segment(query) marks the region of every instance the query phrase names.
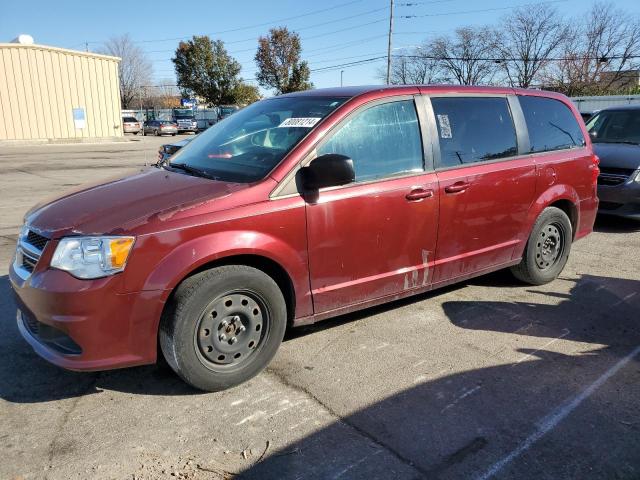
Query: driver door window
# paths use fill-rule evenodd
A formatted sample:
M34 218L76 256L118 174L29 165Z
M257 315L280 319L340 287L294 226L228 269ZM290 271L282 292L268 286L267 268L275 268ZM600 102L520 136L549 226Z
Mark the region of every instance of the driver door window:
M357 182L368 181L415 172L421 172L423 168L423 157L421 137L417 114L413 100L404 100L377 105L356 114L349 120L323 145L318 150L318 155L333 153L349 156L353 161Z

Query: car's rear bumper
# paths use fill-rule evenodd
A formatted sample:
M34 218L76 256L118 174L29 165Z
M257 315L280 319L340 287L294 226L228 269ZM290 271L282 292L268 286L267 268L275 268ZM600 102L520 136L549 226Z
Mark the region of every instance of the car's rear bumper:
M102 370L155 363L157 351L157 328L163 305L162 291L151 291L123 294L117 293L116 287L119 283L114 276L96 280L79 280L65 272L49 269L33 273L31 277L24 279L16 273L12 264L9 274L10 283L14 292L18 311L17 318L19 330L24 338L41 357L58 366L73 370Z
M628 181L620 185L612 186L598 186L598 193L600 200L599 213L604 214L640 219L640 182L632 181Z

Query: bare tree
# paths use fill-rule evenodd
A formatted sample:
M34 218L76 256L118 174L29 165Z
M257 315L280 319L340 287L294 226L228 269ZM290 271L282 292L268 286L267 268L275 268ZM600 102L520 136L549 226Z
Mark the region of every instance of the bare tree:
M168 108L176 108L180 106L180 102L181 94L174 80L165 79L158 82L153 87L146 89L147 97L145 100L145 106L159 108L163 109Z
M499 55L502 60L500 64L511 86L528 88L537 80L542 70L549 62L549 58L558 52L561 45L567 38L568 30L556 9L546 4L532 5L516 8L512 13L503 18L497 31L500 32L495 42Z
M445 77L445 81L453 80L462 85L473 85L486 84L491 82L497 70L497 64L495 60L495 34L488 28L463 27L456 30L453 38L449 36L442 36L435 39L430 44L429 53L431 57L438 61Z
M640 22L635 18L607 3L596 3L582 21L575 25L563 45L560 61L548 71L546 81L548 85L568 95L576 95L614 93L624 87L629 70L639 69L640 65L637 57L640 51Z
M391 72L391 84L401 85L416 84L425 84L438 83L442 76L442 71L437 60L430 54L430 46L426 43L424 46L412 49L403 50L392 57ZM386 81L386 67L377 72L378 76L382 81Z
M141 93L141 88L146 85L150 85L152 74L152 66L146 55L142 49L135 45L129 34L125 34L121 36L110 38L99 52L110 55L120 57L119 71L120 91L122 108L127 109L135 106L135 101Z

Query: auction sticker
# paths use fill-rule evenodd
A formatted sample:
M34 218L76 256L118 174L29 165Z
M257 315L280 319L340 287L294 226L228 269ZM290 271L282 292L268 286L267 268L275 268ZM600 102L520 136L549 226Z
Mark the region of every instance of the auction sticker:
M452 133L448 115L443 115L439 114L437 116L440 128L440 134L441 138L452 138Z
M312 127L321 120L321 118L311 117L307 117L303 118L289 118L283 121L278 127L301 127L310 128Z

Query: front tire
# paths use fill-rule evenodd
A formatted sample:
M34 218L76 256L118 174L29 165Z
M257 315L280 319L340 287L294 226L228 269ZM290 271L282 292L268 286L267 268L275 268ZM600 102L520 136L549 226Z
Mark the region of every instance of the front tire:
M273 358L283 338L287 319L286 304L281 290L273 279L260 270L247 266L231 265L214 268L194 275L185 280L177 289L162 319L160 329L160 343L163 354L171 368L186 382L196 388L207 391L217 391L229 388L246 381L259 373Z
M533 228L527 243L521 262L510 269L517 279L532 285L540 285L548 283L556 279L562 271L568 259L572 244L573 234L571 222L565 212L555 207L547 207L539 216Z

